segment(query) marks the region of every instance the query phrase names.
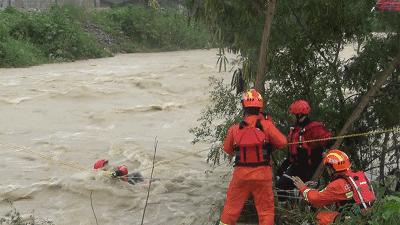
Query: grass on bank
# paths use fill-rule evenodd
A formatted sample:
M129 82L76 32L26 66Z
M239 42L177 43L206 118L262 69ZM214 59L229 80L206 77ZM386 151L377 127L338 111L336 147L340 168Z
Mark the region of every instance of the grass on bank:
M116 8L110 10L96 11L91 14L91 21L95 24L99 25L103 30L115 37L119 38L119 43L118 47L123 51L131 52L168 51L174 50L193 49L205 48L210 46L210 36L205 26L201 24L189 23L185 15L177 10L173 9L153 10L155 9L133 6L128 7Z
M8 8L0 12L0 67L24 67L51 62L72 61L82 59L106 57L119 52L148 52L206 48L210 46L210 36L205 26L199 24L189 23L184 13L174 9L167 9L157 10L141 6L131 6L89 11L69 6L63 7L53 7L47 11L37 12L31 12L19 11L13 8Z
M17 210L11 203L10 207L10 211L5 214L5 215L0 217L0 225L53 225L55 224L51 221L46 219L35 218L34 213L27 215L24 216L19 212Z

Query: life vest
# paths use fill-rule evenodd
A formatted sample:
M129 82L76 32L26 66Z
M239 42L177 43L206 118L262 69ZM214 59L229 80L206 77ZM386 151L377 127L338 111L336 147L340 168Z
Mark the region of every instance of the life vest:
M304 141L308 141L304 139L305 134L310 131L314 128L318 127L322 127L324 126L321 122L312 121L303 127L298 126L294 127L291 127L290 130L288 137L288 142L290 143L294 143L301 142L297 144L290 144L289 147L289 163L293 163L298 160L297 159L299 148L302 149L306 150L308 157L308 165L312 165L311 157L312 151L311 147L306 143L301 143Z
M359 171L355 172L349 170L345 173L338 176L335 179L341 178L345 179L350 186L352 191L352 195L353 199L349 202L350 201L345 201L338 204L337 206L342 206L348 203L354 203L360 206L361 210L366 210L372 207L373 203L375 202L376 198L373 188L370 182L363 171Z
M267 141L266 136L261 125L260 120L257 120L256 127L248 126L243 120L240 124L239 128L237 132L233 137L234 141L235 161L234 167L235 166L253 167L270 165L270 153L271 149L270 145Z

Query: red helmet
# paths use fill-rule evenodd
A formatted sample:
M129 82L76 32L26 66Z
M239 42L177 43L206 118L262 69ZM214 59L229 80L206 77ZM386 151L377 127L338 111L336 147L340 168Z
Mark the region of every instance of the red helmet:
M334 150L329 150L323 161L323 162L325 166L330 165L336 172L345 171L349 169L351 165L349 158L344 152L336 149L332 149Z
M96 161L94 165L94 169L98 169L103 168L106 164L107 166L108 160L102 159L100 159Z
M289 108L289 112L292 114L309 114L311 112L311 108L309 103L307 101L303 100L296 100L291 104Z
M258 92L254 89L250 89L250 90L244 93L242 99L242 103L243 107L250 107L263 108L263 99L260 93Z
M117 167L118 175L119 176L124 176L128 174L128 170L126 166L124 165L120 166Z

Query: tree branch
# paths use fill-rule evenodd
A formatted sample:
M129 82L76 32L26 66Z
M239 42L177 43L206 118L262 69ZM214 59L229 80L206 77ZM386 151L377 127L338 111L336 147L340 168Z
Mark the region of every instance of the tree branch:
M400 64L400 51L395 58L387 67L387 68L378 75L375 83L371 85L371 86L367 93L362 97L360 102L356 108L346 122L342 128L338 135L339 136L346 134L350 128L359 118L364 110L367 106L371 99L375 97L375 95L379 90L385 83L387 79L395 70ZM343 141L343 139L338 139L335 143L332 148L338 148L341 144Z
M396 56L389 64L385 70L378 74L375 83L372 84L368 91L361 99L358 105L353 112L346 122L337 136L341 136L347 133L352 125L358 120L364 110L367 106L371 99L375 97L375 95L378 91L385 83L387 79L395 70L400 64L400 50ZM315 173L312 179L314 181L318 180L323 170L323 164L321 163ZM334 149L339 147L342 143L344 139L338 139L332 147Z
M268 44L272 22L274 17L276 2L276 0L268 0L268 3L266 11L264 28L261 43L259 55L259 60L257 73L256 78L255 87L263 96L265 92L265 82L266 78L265 75L268 68L267 62Z

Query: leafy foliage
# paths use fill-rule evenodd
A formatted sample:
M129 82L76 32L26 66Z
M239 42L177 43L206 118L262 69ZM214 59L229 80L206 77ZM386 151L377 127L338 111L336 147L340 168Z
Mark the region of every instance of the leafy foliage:
M40 220L36 218L35 217L33 214L29 215L29 217L28 218L24 218L16 209L16 208L11 205L11 210L4 215L4 217L1 217L0 220L0 225L48 225L53 225L55 224L51 221L47 220Z
M400 196L390 195L376 202L373 208L365 213L361 213L359 207L354 207L346 211L342 216L344 222L339 222L334 224L340 225L338 224L355 225L361 224L376 225L390 225L397 224L400 219Z
M67 61L85 58L94 58L107 56L106 52L103 50L91 36L83 31L78 20L80 13L79 9L70 7L55 7L45 12L20 12L12 8L8 8L4 11L0 13L0 36L3 41L0 51L0 66L28 66L38 64L48 60L55 61Z
M212 145L208 157L208 161L218 164L221 158L220 150L223 138L224 138L229 127L240 120L241 114L238 106L240 98L232 93L232 88L225 84L222 79L210 78L209 81L212 88L210 94L211 100L211 104L203 111L200 119L201 123L198 127L193 128L189 131L194 134L195 138L192 143L196 143L200 141L204 141Z
M312 0L308 1L282 0L277 2L277 6L271 32L268 54L269 71L265 74L268 88L266 92L267 104L264 111L268 112L281 130L286 133L291 123L288 118L287 107L297 98L307 99L312 105L312 118L324 122L334 133L341 128L362 97L374 83L375 79L388 65L400 51L400 14L369 12L376 2L372 0L336 1ZM205 141L212 144L208 158L212 162L218 164L222 158L221 144L225 134L222 127L226 129L240 117L240 107L237 95L233 94L235 87L238 92L244 88L248 88L255 79L261 35L265 9L264 1L216 0L186 0L195 18L206 22L218 43L218 47L240 55L239 65L240 69L233 75L232 86L212 85L211 102L200 118L200 125L192 130L196 142ZM346 139L341 148L349 153L354 169L364 169L382 182L386 182L388 171L400 167L400 158L399 133L390 133ZM372 130L399 127L400 83L400 70L396 69L356 123L352 128L351 133L361 133ZM358 213L348 214L352 217L344 224L398 224L398 197L391 196L379 200L372 211L365 215ZM295 207L287 218L282 216L276 217L286 224L300 224L311 221L309 214ZM283 209L277 207L278 214L289 215ZM282 159L282 152L277 156L275 160Z
M207 24L217 43L217 47L222 48L227 48L229 52L240 55L243 59L242 60L249 63L247 68L243 68L243 72L245 75L246 82L250 82L255 76L257 60L263 26L265 6L265 1L260 0L250 1L244 1L236 0L230 1L222 0L224 1L206 0L202 1L196 0L185 0L194 17L198 20L203 21Z
M122 33L125 36L131 47L128 51L150 51L161 50L165 51L170 50L191 49L207 47L211 45L209 35L203 25L191 22L188 22L187 18L179 11L175 9L166 9L160 10L136 6L128 6L130 7L114 8L110 10L99 11L93 13L92 20L99 25L112 34L121 36Z
M140 6L119 7L95 11L86 11L82 9L70 6L54 7L47 11L39 12L22 12L12 8L8 8L0 13L0 67L8 67L29 66L50 61L64 61L111 56L111 52L142 52L205 48L213 46L209 35L203 24L188 21L183 12L175 9L156 9ZM117 40L112 43L105 43L88 30L88 24L100 30L101 34L106 35L106 42L111 42L107 39Z
M400 50L399 14L385 14L369 12L376 2L372 0L336 1L311 0L306 2L290 0L278 1L272 29L269 50L269 70L266 75L268 88L265 94L267 101L265 111L271 114L275 122L286 133L290 125L288 118L287 108L293 100L301 98L310 101L313 110L311 117L324 122L334 132L340 129L361 98L373 83L375 78L388 64ZM204 0L202 4L189 0L188 4L197 19L205 21L218 41L220 48L225 48L242 56L241 65L244 79L234 78L233 87L240 87L242 82L248 87L254 82L265 8L264 1L214 0ZM399 167L399 135L392 133L388 136L390 141L383 143L383 135L359 137L345 140L342 148L350 153L354 167L376 171L378 161L385 160L387 169ZM360 120L354 126L351 132L356 133L379 129L386 129L399 126L399 116L400 71L396 70L376 98L372 101ZM207 124L221 123L217 115L212 114L213 110L206 110L200 120L210 120ZM206 136L195 136L206 140L222 141L223 137L209 130ZM236 112L239 105L226 104L225 109L229 112ZM226 125L231 124L234 114L226 115ZM202 122L197 130L207 129ZM385 33L375 33L378 29ZM218 150L212 147L211 152ZM224 98L223 102L230 102Z
M7 66L13 67L30 66L45 62L45 58L42 52L35 46L31 43L8 38L0 42L0 67L9 67Z

